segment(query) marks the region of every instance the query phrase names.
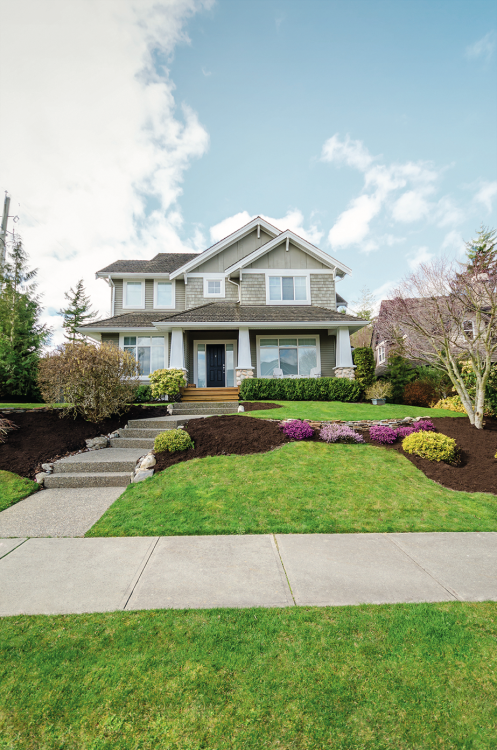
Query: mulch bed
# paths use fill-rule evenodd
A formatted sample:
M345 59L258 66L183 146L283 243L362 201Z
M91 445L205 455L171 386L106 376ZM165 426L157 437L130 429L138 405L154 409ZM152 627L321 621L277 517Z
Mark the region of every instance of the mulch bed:
M110 433L126 424L129 419L136 419L167 415L167 407L132 407L125 415L105 420L96 424L89 423L79 417L75 420L71 417L60 418L58 410L35 410L23 413L4 414L0 412L0 416L10 420L20 428L8 433L6 443L0 445L0 470L10 471L24 477L33 479L41 464L49 462L85 448L85 440Z
M270 403L260 402L240 402L244 407L245 412L256 410L265 410L269 409L282 408L281 404Z

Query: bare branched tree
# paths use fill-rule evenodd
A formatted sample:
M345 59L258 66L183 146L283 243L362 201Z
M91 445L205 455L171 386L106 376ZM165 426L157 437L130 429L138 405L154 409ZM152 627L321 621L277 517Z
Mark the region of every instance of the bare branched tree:
M486 385L491 371L492 361L497 351L497 263L493 254L476 253L469 264L458 263L444 258L439 258L430 263L422 264L392 292L392 297L385 306L385 321L384 332L392 342L396 342L410 359L421 361L447 373L462 402L472 424L478 429L482 429ZM475 392L470 394L462 376L461 362L469 363L474 373L476 384Z

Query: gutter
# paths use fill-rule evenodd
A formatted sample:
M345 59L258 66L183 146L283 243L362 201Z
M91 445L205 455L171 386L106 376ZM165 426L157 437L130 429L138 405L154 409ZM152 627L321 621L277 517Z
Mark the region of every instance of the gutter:
M226 280L234 285L238 288L238 304L241 304L241 289L240 284L235 282L231 280L230 275L229 274L226 278Z

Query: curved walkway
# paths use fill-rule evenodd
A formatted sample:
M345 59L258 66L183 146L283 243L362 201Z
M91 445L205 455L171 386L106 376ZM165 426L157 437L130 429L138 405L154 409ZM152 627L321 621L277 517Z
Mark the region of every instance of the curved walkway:
M416 602L497 600L497 533L341 534L173 537L86 538L18 538L0 539L0 615L74 613L175 608L322 606Z

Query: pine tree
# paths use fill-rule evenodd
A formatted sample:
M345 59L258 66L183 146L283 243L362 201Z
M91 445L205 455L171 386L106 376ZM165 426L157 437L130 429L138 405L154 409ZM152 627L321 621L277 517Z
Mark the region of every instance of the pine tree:
M467 256L470 262L469 267L477 267L482 268L486 265L493 265L497 260L497 247L496 230L492 230L482 224L477 234L476 238L465 243L467 251Z
M64 337L71 342L80 341L86 342L86 337L75 329L82 325L94 321L99 313L91 309L91 304L90 299L86 294L83 283L83 278L77 282L75 289L71 288L69 292L65 292L65 297L69 303L67 307L60 310L59 314L63 316L64 320L62 326L65 331Z
M27 400L40 398L37 386L38 363L43 347L49 340L52 330L40 321L42 309L40 296L36 292L36 269L28 270L27 266L28 256L23 247L21 238L15 235L0 278L1 289L0 300L0 394L2 398L14 398L18 400Z

